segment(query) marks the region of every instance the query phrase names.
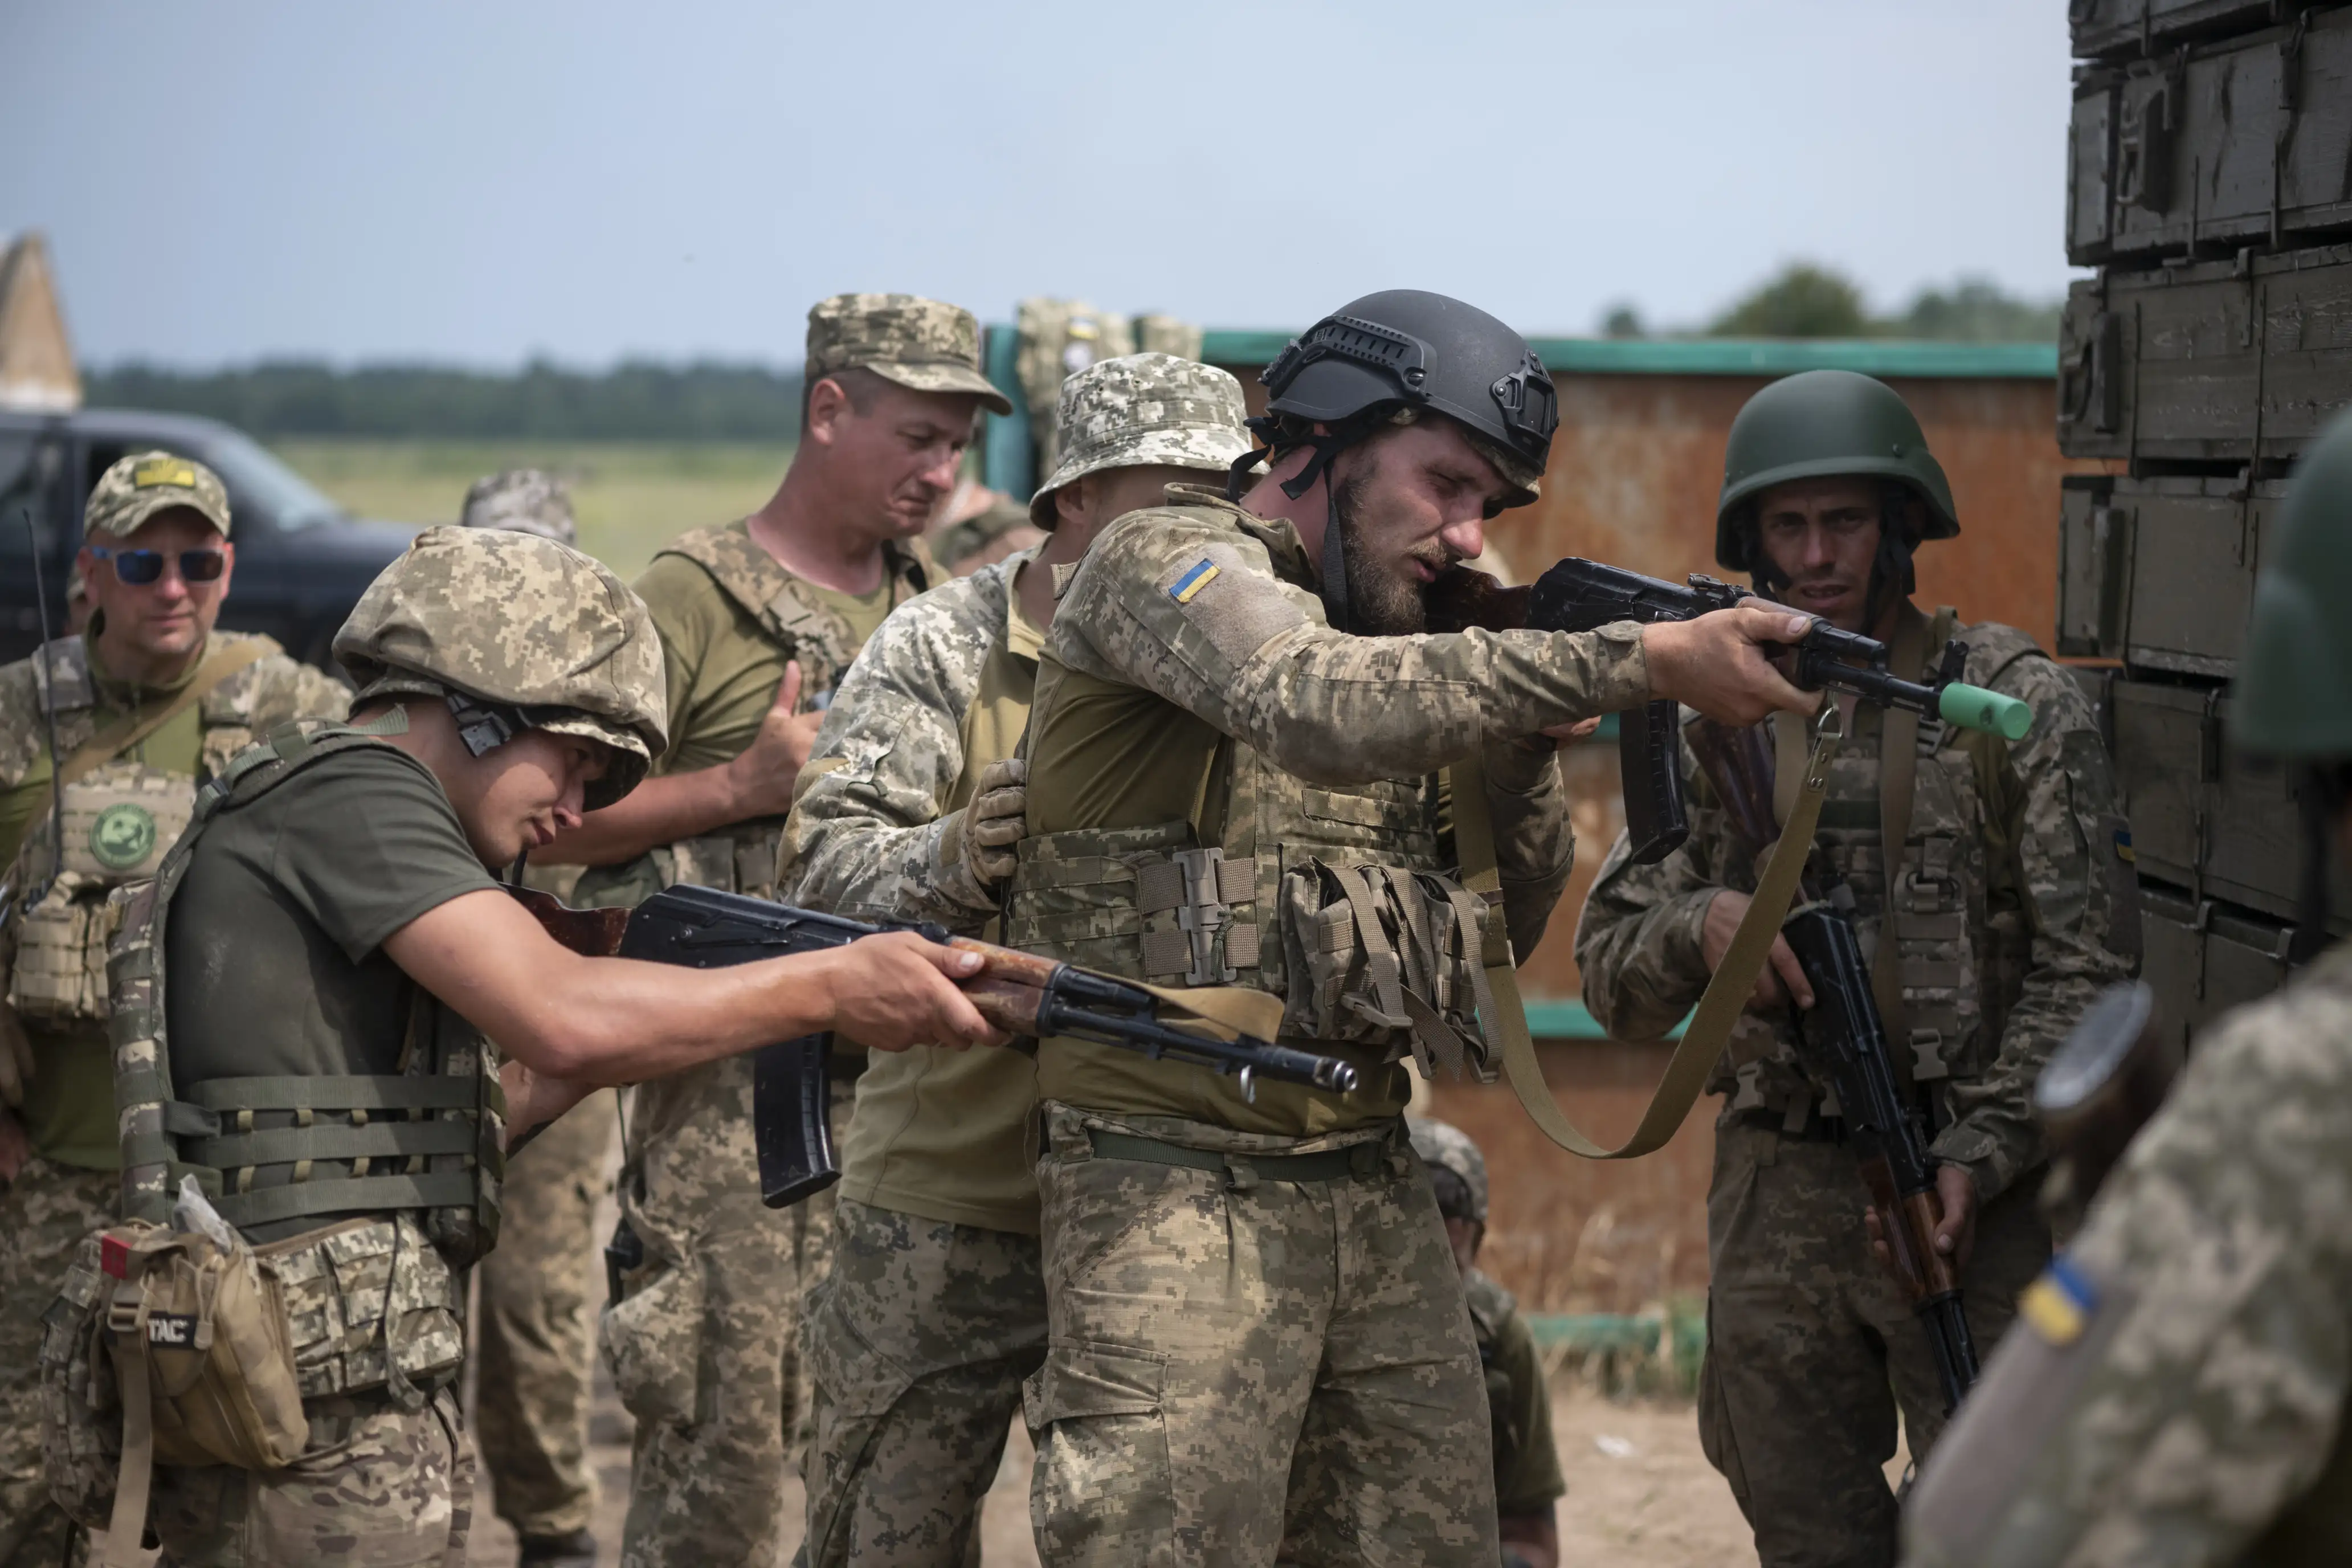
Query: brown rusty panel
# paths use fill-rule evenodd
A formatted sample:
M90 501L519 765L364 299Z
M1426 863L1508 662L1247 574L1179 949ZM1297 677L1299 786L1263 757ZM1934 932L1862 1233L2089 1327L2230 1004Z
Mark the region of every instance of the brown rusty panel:
M1580 1159L1552 1145L1531 1122L1507 1086L1441 1081L1433 1087L1431 1113L1459 1125L1479 1143L1488 1164L1491 1188L1489 1227L1480 1263L1532 1310L1633 1312L1674 1294L1704 1290L1708 1274L1705 1205L1714 1150L1713 1124L1720 1100L1704 1098L1665 1147L1637 1161L1601 1162ZM1547 1081L1580 1128L1604 1142L1621 1141L1633 1127L1668 1059L1668 1047L1602 1042L1543 1042L1538 1046Z

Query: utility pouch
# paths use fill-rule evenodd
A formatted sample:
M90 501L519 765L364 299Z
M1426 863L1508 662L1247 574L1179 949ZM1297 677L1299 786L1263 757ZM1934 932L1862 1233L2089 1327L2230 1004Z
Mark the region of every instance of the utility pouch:
M1492 943L1505 942L1499 911L1448 878L1371 863L1310 859L1286 871L1281 896L1283 939L1292 983L1283 1034L1328 1041L1387 1046L1396 1057L1411 1050L1426 1078L1441 1064L1459 1078L1466 1065L1480 1081L1492 1081L1501 1044L1484 1031L1496 1016L1485 969Z
M110 1282L101 1270L101 1234L92 1234L83 1239L60 1290L44 1314L38 1362L44 1477L51 1496L76 1522L94 1531L109 1527L121 1465L122 1407L112 1359L107 1349L105 1321Z
M61 873L40 900L23 912L5 1002L24 1021L45 1024L103 1023L110 1016L106 966L108 949L120 920L120 909L109 906L107 882L70 869Z

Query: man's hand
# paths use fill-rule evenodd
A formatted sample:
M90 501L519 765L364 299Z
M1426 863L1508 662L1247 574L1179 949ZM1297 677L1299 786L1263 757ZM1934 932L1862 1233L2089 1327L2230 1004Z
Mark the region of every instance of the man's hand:
M739 820L783 816L791 810L796 779L808 761L824 715L822 711L797 712L804 678L797 660L788 661L774 701L750 746L726 765L740 804Z
M1955 1271L1965 1268L1972 1255L1978 1207L1973 1178L1965 1166L1944 1163L1935 1168L1935 1194L1939 1215L1932 1242L1938 1255L1949 1260ZM1864 1223L1874 1254L1883 1265L1892 1268L1892 1258L1881 1218L1875 1207L1865 1207Z
M961 1048L975 1044L1003 1045L1008 1038L987 1023L955 982L974 977L982 963L979 955L933 943L911 932L898 931L868 936L823 954L835 1014L835 1029L869 1048L899 1051L919 1044Z
M26 1086L34 1075L35 1065L29 1038L13 1009L0 1003L0 1108L12 1109L23 1106Z
M1775 934L1767 963L1759 973L1746 1005L1749 1011L1764 1013L1783 1007L1792 995L1800 1008L1810 1009L1816 1000L1802 968L1784 937ZM1751 900L1751 895L1730 889L1717 891L1706 908L1701 931L1702 952L1710 975L1720 966Z
M1025 761L1008 759L990 764L979 778L974 797L962 811L961 853L975 879L985 887L994 887L1012 876L1017 866L1016 846L1025 835L1025 787L1028 773Z
M1559 748L1563 750L1572 743L1590 738L1600 727L1603 716L1597 715L1584 720L1564 724L1545 727L1539 733L1556 742Z
M27 1137L21 1124L11 1111L0 1109L0 1182L13 1182L24 1166L31 1152Z
M500 1085L506 1106L504 1134L506 1146L510 1150L530 1131L560 1117L601 1086L584 1080L558 1078L536 1071L509 1058L500 1063Z
M1784 610L1748 605L1713 612L1686 622L1659 622L1643 627L1643 641L1654 698L1677 700L1720 722L1743 727L1756 723L1778 709L1808 714L1817 710L1821 696L1796 689L1766 657L1762 645L1786 645L1801 637L1813 618Z

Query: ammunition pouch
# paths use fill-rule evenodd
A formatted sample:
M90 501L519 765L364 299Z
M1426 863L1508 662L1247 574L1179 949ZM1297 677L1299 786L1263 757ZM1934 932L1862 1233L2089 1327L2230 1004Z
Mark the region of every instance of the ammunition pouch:
M109 1017L106 957L120 919L120 910L108 903L109 884L73 871L60 873L43 896L23 912L6 992L6 1005L26 1023L54 1026L103 1022Z
M1285 872L1282 887L1283 934L1291 978L1283 1032L1319 1040L1396 1046L1402 1035L1426 1079L1441 1064L1459 1079L1466 1063L1480 1081L1493 1081L1502 1048L1486 970L1491 942L1505 942L1500 910L1446 877L1373 863L1313 858Z
M47 813L37 818L16 863L19 887L35 886L54 868L56 875L43 897L25 910L5 1000L22 1019L52 1026L104 1022L109 1017L107 954L121 918L108 904L113 890L153 877L165 853L192 820L196 792L194 781L132 763L108 763L65 787L61 799L62 852Z

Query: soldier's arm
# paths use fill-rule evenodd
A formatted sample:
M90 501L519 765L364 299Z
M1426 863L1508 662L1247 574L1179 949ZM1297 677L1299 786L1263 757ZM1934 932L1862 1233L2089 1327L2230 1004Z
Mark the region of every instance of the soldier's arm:
M1694 784L1687 789L1691 832L1684 845L1651 867L1631 864L1629 837L1621 831L1601 868L1580 920L1574 948L1587 1007L1612 1037L1632 1040L1659 1039L1696 1005L1711 977L1701 938L1707 907L1725 887L1721 844L1724 832L1721 809L1706 805L1703 787Z
M2195 1567L2240 1562L2249 1545L2320 1476L2335 1445L2352 1372L2345 1305L2352 1287L2352 1220L2338 1196L2352 1174L2352 1005L2315 987L2237 1013L2198 1047L2166 1106L2134 1142L2068 1254L2027 1296L2022 1313L1930 1460L1909 1508L1906 1563L1916 1568L2034 1568L2063 1563Z
M1576 845L1555 742L1540 735L1523 741L1486 741L1484 754L1487 807L1496 848L1507 924L1515 954L1524 959L1539 942L1572 870Z
M961 860L961 809L942 815L940 807L964 769L961 722L977 692L980 667L995 639L985 609L993 605L997 628L1003 626L1003 598L952 584L910 602L886 620L844 678L819 735L785 834L790 900L859 919L897 918L933 921L968 933L978 932L994 910L994 897Z
M2014 744L1987 814L2007 824L2017 852L2008 872L2030 930L2029 967L1987 1073L1973 1082L1952 1085L1953 1122L1934 1142L1932 1153L1969 1169L1980 1199L1990 1200L2043 1156L2044 1145L2030 1100L2033 1085L2052 1052L2101 988L2128 974L2132 960L2107 946L2113 925L2110 882L2095 857L2115 849L2099 842L2101 820L2116 811L2111 772L2090 705L2068 672L2033 651L2013 658L1990 681L1995 689L2032 704L2035 721L2024 739Z
M1283 771L1313 783L1344 785L1433 773L1487 737L1517 738L1666 695L1747 710L1748 722L1779 701L1801 710L1811 700L1785 684L1755 650L1754 641L1787 634L1789 616L1773 611L1729 611L1696 622L1646 629L1627 622L1586 634L1485 631L1394 637L1349 637L1329 628L1313 595L1276 579L1258 552L1155 510L1122 518L1090 552L1056 615L1051 647L1067 666L1151 691L1257 750Z

